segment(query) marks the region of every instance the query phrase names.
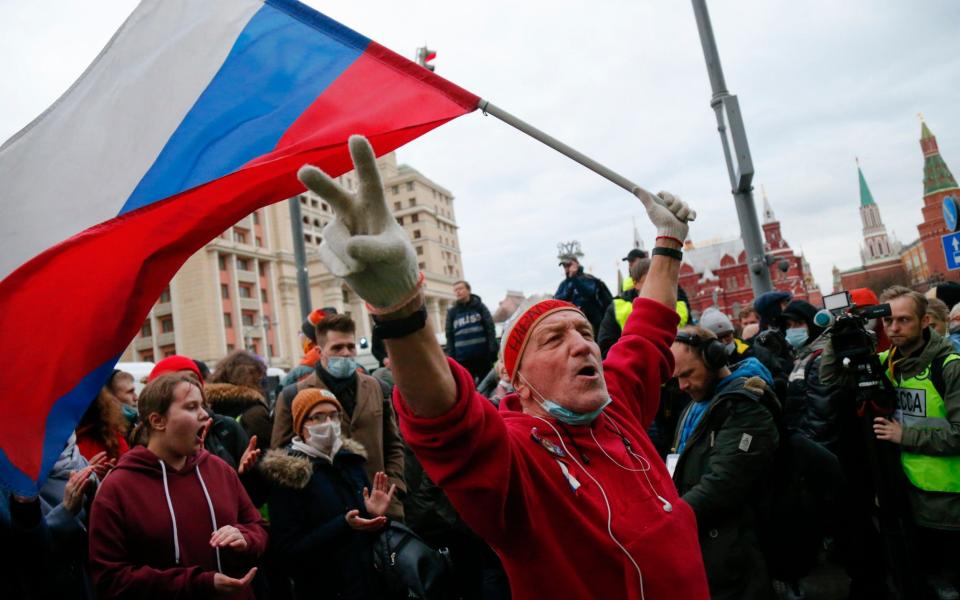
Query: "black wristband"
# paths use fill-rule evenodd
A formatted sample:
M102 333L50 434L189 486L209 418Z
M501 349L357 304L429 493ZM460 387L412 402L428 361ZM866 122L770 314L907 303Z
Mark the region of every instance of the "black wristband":
M391 320L382 320L374 315L374 321L373 334L381 339L393 339L407 336L424 328L427 320L427 312L425 304L420 309L408 316L399 319Z
M658 246L653 248L651 252L651 256L664 256L675 259L675 260L682 261L683 254L680 250L664 247Z

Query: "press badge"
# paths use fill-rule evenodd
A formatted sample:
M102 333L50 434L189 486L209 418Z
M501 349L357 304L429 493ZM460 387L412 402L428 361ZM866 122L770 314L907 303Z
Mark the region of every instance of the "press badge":
M925 418L927 413L926 390L922 389L900 388L897 391L897 408L894 415L896 419L902 422L909 422L913 418Z
M679 457L679 453L671 453L666 456L666 467L671 477L673 477L676 468L678 463Z
M744 452L749 451L750 446L752 442L752 436L747 433L743 433L739 445L739 449Z

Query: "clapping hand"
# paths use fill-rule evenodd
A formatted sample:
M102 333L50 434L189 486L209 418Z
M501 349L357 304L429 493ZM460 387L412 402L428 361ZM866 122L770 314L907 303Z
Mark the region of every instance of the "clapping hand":
M315 167L306 164L299 170L298 177L307 188L321 197L332 206L336 216L322 231L323 241L319 249L320 258L334 276L344 278L355 292L376 309L396 309L414 296L419 288L418 263L409 237L390 212L385 199L373 149L364 137L355 135L349 138L349 148L359 181L359 191L355 194L347 191L327 175Z
M217 594L226 595L234 594L248 587L252 581L257 571L256 566L249 571L240 579L233 578L218 572L214 577L214 587Z
M248 545L246 540L241 532L235 527L230 525L226 525L217 530L211 535L210 544L213 547L228 547L240 551L246 550Z
M238 473L242 475L251 467L255 464L261 454L261 450L257 448L257 436L253 435L250 439L247 447L242 455L238 469Z
M95 481L89 477L94 473L95 469L94 465L89 465L71 474L65 486L62 503L69 512L74 515L78 514L83 504L83 500L86 494L93 488Z
M384 515L394 495L396 488L395 484L388 485L388 476L382 471L374 474L373 488L372 493L368 488L364 487L363 492L363 496L365 507L368 513L372 515L380 516Z
M105 451L101 451L92 457L89 462L89 466L93 466L93 472L99 480L103 480L107 473L116 466L116 459L108 459Z

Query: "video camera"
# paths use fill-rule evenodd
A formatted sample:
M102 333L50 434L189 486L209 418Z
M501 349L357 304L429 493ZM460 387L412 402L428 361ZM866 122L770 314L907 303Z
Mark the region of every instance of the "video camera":
M890 304L881 304L860 308L853 304L847 290L823 297L825 308L817 313L814 318L814 324L829 329L834 351L837 357L846 366L850 366L847 360L854 361L866 359L874 354L875 340L873 332L868 330L867 325L870 320L891 316Z

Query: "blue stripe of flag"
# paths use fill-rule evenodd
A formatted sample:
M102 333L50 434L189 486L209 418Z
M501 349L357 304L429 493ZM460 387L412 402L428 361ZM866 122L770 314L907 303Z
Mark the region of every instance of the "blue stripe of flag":
M254 15L239 36L221 68L193 106L121 209L122 214L231 173L258 156L272 151L283 134L323 91L349 67L369 45L370 40L302 4L288 0L271 0Z

